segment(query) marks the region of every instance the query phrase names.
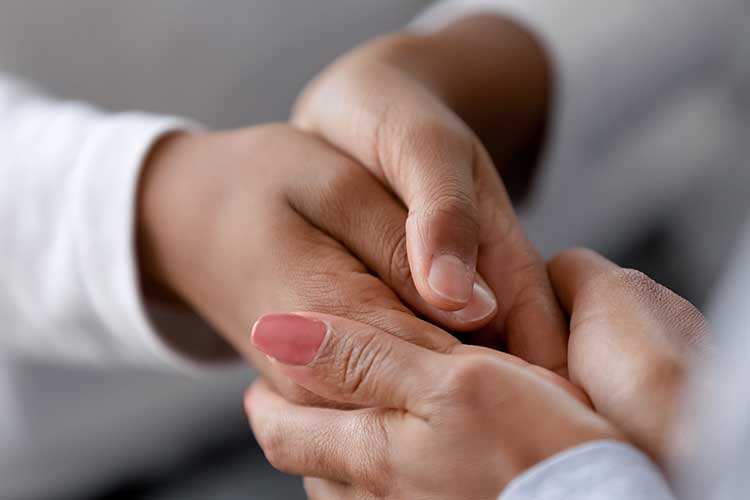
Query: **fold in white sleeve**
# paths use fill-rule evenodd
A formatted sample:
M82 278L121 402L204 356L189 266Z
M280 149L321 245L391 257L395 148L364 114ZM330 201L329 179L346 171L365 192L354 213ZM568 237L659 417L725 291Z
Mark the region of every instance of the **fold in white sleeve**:
M104 365L130 364L150 366L193 365L165 345L149 321L140 292L134 229L138 179L144 159L153 143L168 132L195 126L181 119L137 113L108 114L85 104L50 99L22 82L0 75L0 320L0 357L27 357L64 362Z
M674 497L656 466L641 452L632 446L614 441L597 441L579 446L563 452L533 467L510 483L498 500L674 500Z
M547 49L556 72L556 83L550 143L546 155L555 162L578 163L582 157L594 157L598 149L606 148L621 127L630 125L689 80L713 77L729 69L747 21L747 6L744 0L633 0L617 2L605 2L598 0L447 0L436 3L414 22L414 29L427 31L437 29L459 18L478 13L496 13L510 17L526 26L537 35Z

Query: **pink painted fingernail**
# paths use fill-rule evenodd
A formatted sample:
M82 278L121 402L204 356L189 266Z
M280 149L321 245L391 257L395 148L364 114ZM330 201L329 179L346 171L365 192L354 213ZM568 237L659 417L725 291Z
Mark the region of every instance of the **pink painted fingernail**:
M258 319L253 328L251 337L253 345L267 355L284 364L301 366L306 365L314 360L323 341L328 331L328 326L323 322L297 314L279 313L281 314L267 314Z
M465 303L469 301L472 295L473 283L473 271L460 259L454 255L446 254L433 257L428 277L428 284L434 293L443 298L460 303Z

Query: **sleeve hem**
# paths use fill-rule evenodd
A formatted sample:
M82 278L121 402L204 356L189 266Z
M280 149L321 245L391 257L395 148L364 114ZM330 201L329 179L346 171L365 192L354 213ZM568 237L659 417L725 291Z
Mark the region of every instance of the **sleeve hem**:
M89 299L104 329L111 334L99 347L108 352L106 357L157 368L167 367L188 374L197 375L225 370L231 363L208 364L189 359L167 345L157 331L148 314L140 289L135 238L136 199L142 166L153 144L166 134L180 130L197 128L196 124L179 118L154 116L141 113L122 113L105 118L88 136L76 163L77 172L82 181L78 184L80 191L75 198L78 202L77 259Z
M612 440L601 440L583 444L560 453L534 466L512 481L500 495L499 500L563 500L574 498L582 500L616 499L641 500L673 500L673 496L660 472L645 454L628 444Z

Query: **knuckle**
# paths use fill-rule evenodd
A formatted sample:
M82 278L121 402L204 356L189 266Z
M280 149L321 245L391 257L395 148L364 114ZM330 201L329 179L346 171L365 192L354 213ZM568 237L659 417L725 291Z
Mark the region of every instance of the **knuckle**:
M473 142L471 134L449 119L415 117L407 115L397 107L390 106L383 109L377 135L376 147L383 166L396 171L392 173L404 178L415 173L420 174L425 173L428 165L440 165L445 170L446 164L456 158L472 159L473 155Z
M384 343L378 341L378 332L360 331L343 337L336 345L332 354L335 358L334 364L337 368L332 372L333 382L343 393L357 397L365 397L362 393L366 391L369 386L366 382L371 378L373 373L384 357L388 357Z
M288 471L286 460L289 455L288 450L288 444L286 434L282 429L278 419L274 419L265 423L261 429L257 430L255 436L267 460L275 469L286 472Z
M581 293L586 297L590 297L594 299L605 297L618 296L640 300L649 299L656 297L661 294L660 286L654 281L642 272L632 269L623 269L619 268L604 272L594 277L583 286Z
M659 285L645 274L643 272L633 269L619 269L604 274L603 279L605 283L611 287L622 289L641 296L655 295L659 293Z
M587 302L598 305L587 315L582 317L575 326L585 323L597 323L609 326L615 317L622 314L622 304L627 304L629 310L653 319L661 327L660 331L678 351L692 355L700 355L710 348L710 333L703 315L695 306L666 287L661 285L642 272L632 269L617 269L599 274L585 285L582 291ZM671 369L669 360L665 358L663 366L666 378ZM607 297L617 298L615 302L601 300Z
M436 194L429 199L423 209L424 216L433 217L446 215L452 218L459 218L458 223L468 225L470 229L478 229L478 212L477 205L472 193L466 193L458 181L449 179L445 179L441 181L441 186L435 190Z
M497 369L497 365L488 357L480 355L473 355L465 357L445 371L437 387L437 393L432 395L442 400L465 405L471 407L480 407L484 399L482 389L488 380Z
M387 236L385 239L388 249L385 250L385 254L390 256L386 280L395 290L402 290L408 287L412 281L412 277L411 270L408 259L407 246L407 236L404 226L399 226L392 236Z
M361 189L365 183L371 182L365 169L345 157L328 163L328 168L319 170L316 192L323 213L334 214L339 217L346 215L343 202Z

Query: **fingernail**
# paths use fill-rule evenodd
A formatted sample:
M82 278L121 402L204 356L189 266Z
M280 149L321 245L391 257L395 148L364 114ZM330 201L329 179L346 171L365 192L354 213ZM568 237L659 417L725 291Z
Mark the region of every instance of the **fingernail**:
M465 308L452 313L457 320L463 323L471 323L486 319L497 311L497 303L493 293L480 277L474 284L472 296L468 304Z
M465 303L469 301L472 296L472 284L474 272L464 262L454 255L445 254L433 258L430 270L428 276L428 284L434 293L446 299L460 303Z
M301 366L306 365L314 360L328 330L327 325L320 321L296 314L269 314L261 317L254 325L251 336L253 345L267 355L284 364Z

